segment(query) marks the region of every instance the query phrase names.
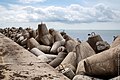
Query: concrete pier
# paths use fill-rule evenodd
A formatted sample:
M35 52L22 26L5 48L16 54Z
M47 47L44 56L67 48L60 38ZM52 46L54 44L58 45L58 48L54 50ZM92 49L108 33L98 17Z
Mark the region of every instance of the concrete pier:
M2 34L0 32L0 79L3 80L19 80L17 79L22 80L70 80L62 74L57 71L49 65L43 61L40 60L34 55L10 39L6 37Z

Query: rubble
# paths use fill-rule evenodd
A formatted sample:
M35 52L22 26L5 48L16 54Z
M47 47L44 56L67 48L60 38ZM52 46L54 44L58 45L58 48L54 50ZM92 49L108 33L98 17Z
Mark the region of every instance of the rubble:
M69 78L69 79L62 78L56 80L67 80L71 79L72 80L99 80L108 79L113 80L115 79L113 78L118 76L117 80L119 78L120 68L120 43L120 36L115 37L115 38L112 44L111 45L106 42L108 41L104 41L100 35L93 32L91 34L90 33L87 41L81 41L78 39L74 39L69 36L65 31L61 32L57 31L53 29L48 29L46 25L47 24L40 23L42 24L38 24L38 29L36 30L34 30L30 28L23 29L22 27L18 28L13 27L11 28L0 29L0 32L6 36L7 37L11 38L12 40L20 45L29 51L28 56L18 59L20 58L15 58L18 62L23 61L27 62L27 60L31 62L31 61L35 61L37 60L33 60L29 54L35 55L36 59L40 60L41 62L51 66L55 69ZM40 74L42 75L37 75L33 77L30 78L33 79L37 79L42 80L40 79L46 78L43 80L48 80L52 79L55 80L57 79L54 79L53 75L44 75ZM13 76L24 78L29 78L24 74L22 74L16 73L15 72L11 74L15 74ZM8 59L5 59L11 62L16 64L12 59L14 56L9 57L8 55ZM1 79L5 77L2 73L1 75L2 72L0 72L0 77ZM27 64L30 65L33 67L35 67L31 65L40 65L37 63L34 64L32 63ZM1 61L0 62L3 62L1 57L0 56ZM4 56L3 55L2 52L0 55ZM11 65L11 66L13 70L13 65ZM30 72L33 74L36 72ZM21 65L17 67L22 67ZM26 56L26 54L22 54L24 55ZM17 63L17 65L19 65L19 63ZM10 46L9 49L11 50ZM40 72L38 71L37 71L38 73ZM7 53L9 52L4 52Z

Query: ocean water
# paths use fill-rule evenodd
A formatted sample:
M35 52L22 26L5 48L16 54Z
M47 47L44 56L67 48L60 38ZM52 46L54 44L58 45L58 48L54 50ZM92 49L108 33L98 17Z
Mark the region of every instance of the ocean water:
M88 38L88 34L92 33L90 32L95 32L95 33L100 35L104 41L106 41L110 44L111 44L114 38L112 37L115 36L120 35L120 30L65 30L65 32L73 38L75 39L79 38L79 40L84 41L86 41ZM62 31L62 30L61 29L61 31Z

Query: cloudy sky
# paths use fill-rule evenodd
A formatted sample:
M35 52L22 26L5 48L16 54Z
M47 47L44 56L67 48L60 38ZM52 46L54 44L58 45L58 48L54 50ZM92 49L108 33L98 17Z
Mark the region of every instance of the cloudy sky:
M99 29L105 30L109 30L107 29L114 30L112 29L119 30L120 30L120 0L1 0L0 3L0 27L9 27L13 26L22 27L27 27L29 26L33 28L37 28L37 24L41 22L42 22L46 23L49 28L62 29L81 29L86 29L91 30L96 29L101 30Z

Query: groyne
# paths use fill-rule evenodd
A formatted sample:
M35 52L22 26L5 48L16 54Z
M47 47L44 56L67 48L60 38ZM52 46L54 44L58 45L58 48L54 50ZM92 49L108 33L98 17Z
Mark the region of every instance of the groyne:
M72 38L67 34L64 32L60 32L53 29L48 29L46 25L47 24L40 23L42 24L38 24L38 29L36 30L29 28L24 29L20 27L21 28L13 28L15 27L10 28L0 29L1 34L2 33L0 38L1 42L2 45L7 45L3 47L2 47L0 51L9 50L3 54L3 52L1 53L2 55L1 62L3 63L12 63L10 68L14 70L14 64L16 67L16 71L18 66L19 67L24 67L21 65L25 64L26 66L31 65L32 65L30 68L30 72L31 74L36 74L35 76L39 76L36 73L43 73L39 75L40 76L44 74L44 69L46 69L48 75L50 71L53 71L53 74L59 74L62 76L58 78L57 77L57 80L67 80L68 78L72 80L98 80L111 79L109 80L115 79L115 77L119 78L120 72L120 36L117 36L114 40L112 44L108 44L108 42L103 40L101 36L100 35L93 32L90 33L87 40L85 41L80 41L78 38L77 40ZM12 39L13 40L3 39L7 37L8 37ZM40 71L37 67L35 67L40 65ZM49 80L48 77L42 80ZM32 73L31 70L33 67L34 67L34 69ZM20 46L23 46L19 48L16 47L20 45ZM56 80L53 76L51 79ZM13 45L17 43L17 46ZM5 55L9 53L12 53L8 55ZM4 36L4 38L2 34L6 35ZM44 68L41 67L42 66L44 66ZM36 71L37 69L37 72L33 72ZM59 73L55 72L58 71ZM34 56L34 58L31 57ZM19 54L14 54L17 53ZM31 78L30 76L29 79Z

